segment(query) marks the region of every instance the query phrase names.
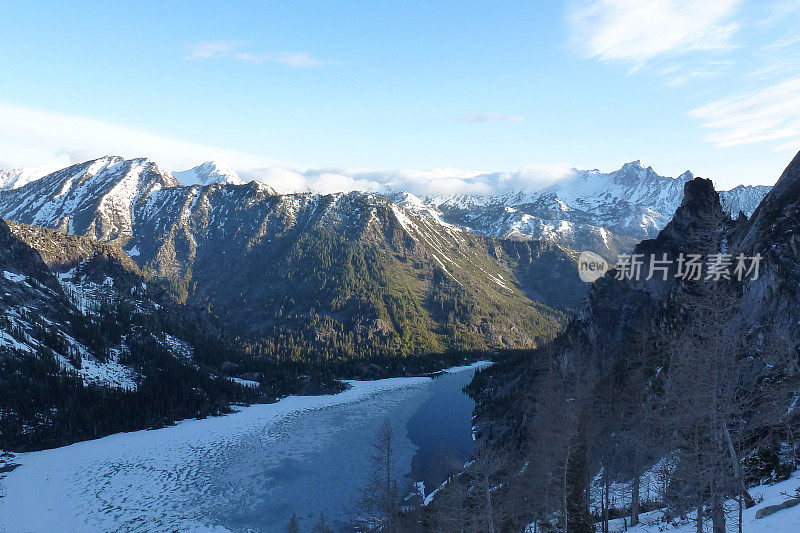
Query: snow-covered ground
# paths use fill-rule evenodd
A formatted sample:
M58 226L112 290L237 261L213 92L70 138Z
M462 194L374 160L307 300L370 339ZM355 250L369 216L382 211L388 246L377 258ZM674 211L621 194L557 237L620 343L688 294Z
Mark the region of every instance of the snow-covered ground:
M750 489L751 495L758 500L764 499L753 508L744 510L742 522L742 531L746 533L793 533L800 532L800 506L789 508L759 519L755 518L757 511L767 506L779 504L786 500L797 496L797 491L800 487L800 473L796 472L790 479L783 482L771 485L763 485ZM629 533L696 533L696 513L691 513L682 521L677 519L670 523L663 521L663 511L652 511L641 515L642 523L634 527L625 528L623 519L611 520L610 531L614 533L621 533L625 531ZM738 531L738 508L735 502L728 502L728 519L727 530L731 532ZM710 523L706 523L706 529L710 528Z
M350 382L351 388L339 394L311 397L288 397L274 404L250 406L228 416L186 421L165 429L119 434L56 449L19 455L13 460L21 465L0 480L0 531L10 533L27 531L282 531L292 513L297 513L304 529L309 529L322 509L332 520L344 523L369 472L371 444L382 420L389 417L399 438L399 462L408 472L416 447L405 437L407 422L429 395L430 378L422 377Z

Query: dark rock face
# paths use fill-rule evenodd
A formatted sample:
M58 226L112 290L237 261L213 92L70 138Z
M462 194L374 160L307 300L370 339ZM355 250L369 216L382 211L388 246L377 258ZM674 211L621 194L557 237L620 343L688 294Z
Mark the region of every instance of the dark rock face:
M741 307L742 315L747 327L756 328L769 323L781 323L798 332L797 317L800 311L800 154L798 154L784 171L774 188L763 200L749 221L739 224L731 239L734 247L749 255L760 254L762 258L758 280L749 280L744 286Z
M712 216L722 217L723 213L719 194L715 191L712 180L698 177L686 183L684 187L684 195L680 206L676 211L672 219L660 234L657 240L664 242L668 240L675 242L682 242L686 237L702 219Z
M500 242L499 250L492 250L493 256L500 260L504 255L510 257L520 288L533 301L542 303L554 309L566 311L579 309L590 288L590 284L581 282L578 275L576 259L577 253L562 248L557 244L544 241L524 241L504 240Z
M679 279L675 277L677 268L676 261L679 255L688 251L692 234L709 216L715 216L726 223L730 222L722 210L718 193L714 189L712 180L696 178L685 184L683 201L671 220L655 239L643 241L635 247L633 254L641 255L643 262L639 279L617 279L618 270L612 270L594 284L587 300L586 306L561 339L568 345L580 346L580 351L603 371L608 369L621 349L622 344L634 328L640 326L644 320L651 318L664 306ZM652 279L646 279L650 273L651 259L661 260L665 257L670 263L665 281L663 274L654 269Z
M778 181L771 191L758 206L749 222L747 230L741 242L741 247L745 250L753 252L757 251L769 253L772 244L777 244L786 239L787 233L795 229L799 221L797 216L800 211L798 204L800 197L800 152L786 168ZM788 235L790 239L794 232Z
M672 219L655 239L642 241L632 252L642 257L639 279L617 279L618 270L613 269L593 284L581 309L564 331L544 350L556 358L562 374L579 376L605 376L618 363L634 331L643 326L663 312L681 279L675 277L677 268L675 262L680 253L686 253L694 247L693 234L711 218L720 221L724 231L733 224L721 208L719 196L714 189L711 180L696 178L684 184L684 198ZM509 373L500 374L489 380L491 391L479 400L479 412L493 414L478 417L477 426L479 434L496 436L514 432L525 415L515 398L519 396L519 387L526 387L526 380L532 371L525 364L535 364L539 359L535 353L519 368L515 368ZM671 262L665 280L662 274L654 272L653 279L647 280L652 258L660 260L665 257Z

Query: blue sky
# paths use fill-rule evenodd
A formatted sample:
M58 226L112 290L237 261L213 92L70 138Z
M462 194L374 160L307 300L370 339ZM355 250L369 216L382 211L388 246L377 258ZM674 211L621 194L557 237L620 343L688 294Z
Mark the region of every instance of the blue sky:
M207 2L99 2L5 3L0 38L0 167L69 163L108 153L152 158L175 171L219 158L244 175L260 175L283 190L357 188L364 186L364 169L397 173L409 189L419 180L422 192L437 192L440 181L458 189L459 180L477 172L518 172L531 182L562 176L568 167L612 169L637 158L660 173L675 176L688 168L725 188L741 183L772 183L800 146L800 2L722 0L698 3L679 0L578 0L570 2ZM327 168L314 181L297 174L307 168Z

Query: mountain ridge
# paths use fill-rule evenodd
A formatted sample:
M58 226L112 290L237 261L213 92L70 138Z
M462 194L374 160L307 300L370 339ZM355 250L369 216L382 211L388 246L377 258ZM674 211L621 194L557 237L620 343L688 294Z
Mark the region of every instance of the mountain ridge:
M303 193L279 194L261 182L234 184L219 165L209 163L192 170L193 175L216 176L221 182L185 186L150 160L106 157L68 167L17 189L0 192L0 216L122 246L144 273L167 285L179 301L214 310L229 330L264 355L297 357L302 350L325 357L337 351L347 357L394 353L406 355L455 349L477 350L533 347L556 331L561 311L575 308L589 286L576 280L574 249L599 250L607 256L630 250L646 231L660 229L664 211L674 204L674 189L694 177L687 171L679 179L665 178L633 161L614 173L586 172L533 193L503 196L484 205L488 212L461 210L443 199L435 206L409 193L387 194L357 192L329 194ZM650 185L663 187L655 200L646 203ZM489 228L480 225L482 215L491 214ZM501 231L522 221L515 232Z
M145 274L165 284L180 302L209 309L223 321L229 333L252 345L252 349L271 357L340 357L407 356L449 351L531 347L555 332L562 317L560 310L578 303L584 291L569 252L557 246L541 247L533 244L511 250L507 245L403 208L383 196L358 192L323 195L308 193L279 195L260 182L184 186L150 160L103 158L64 169L23 187L0 194L0 216L122 246ZM545 257L560 269L556 277L530 275L537 270L531 258ZM560 287L561 299L550 287Z
M422 212L432 213L441 220L470 229L475 232L497 237L525 239L548 239L573 249L594 251L613 261L618 253L630 251L636 242L653 237L664 227L680 204L684 184L696 177L690 170L675 178L660 176L650 167L643 167L639 161L623 164L619 170L607 173L596 171L575 171L573 176L533 191L520 190L496 195L481 196L460 194L416 197L404 205ZM749 217L769 190L769 186L740 186L721 193L723 201L734 216L741 211ZM402 203L402 197L395 195Z

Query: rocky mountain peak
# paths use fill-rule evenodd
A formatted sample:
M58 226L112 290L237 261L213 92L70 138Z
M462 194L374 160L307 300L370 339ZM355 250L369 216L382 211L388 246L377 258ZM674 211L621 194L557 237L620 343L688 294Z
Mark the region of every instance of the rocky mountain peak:
M629 171L633 170L634 171L643 170L646 168L642 165L641 160L636 160L623 164L619 171Z
M617 182L626 182L639 181L645 178L649 178L652 176L657 176L651 166L644 167L639 159L625 164L617 171L612 173L615 177Z
M216 161L207 161L193 168L183 171L175 171L171 174L183 185L198 185L205 186L213 183L242 185L245 181L232 169L223 163Z
M6 218L26 223L48 227L75 234L86 235L105 241L128 238L132 231L134 206L150 197L155 191L175 187L179 185L172 175L161 170L155 162L146 158L141 158L126 160L118 156L105 156L59 170L19 188L4 191L0 199L0 210Z
M668 241L678 244L684 242L691 231L691 227L695 227L703 220L708 220L709 215L717 215L722 216L723 212L720 200L720 196L715 189L712 180L698 177L684 184L684 196L672 219L658 236L657 240Z
M712 208L715 205L719 205L719 196L714 187L712 180L699 177L687 182L684 186L684 195L680 207L691 211L695 211Z

